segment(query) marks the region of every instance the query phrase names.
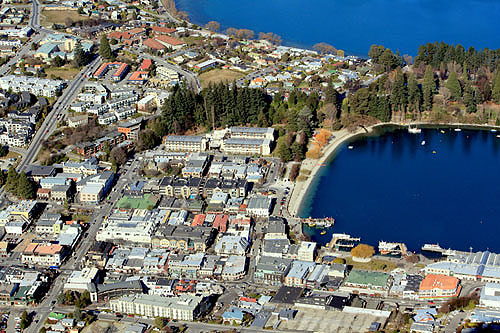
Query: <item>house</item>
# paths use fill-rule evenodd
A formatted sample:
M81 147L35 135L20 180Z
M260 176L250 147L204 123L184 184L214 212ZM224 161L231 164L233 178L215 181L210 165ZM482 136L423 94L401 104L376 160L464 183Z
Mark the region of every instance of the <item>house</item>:
M88 124L88 115L80 115L78 116L68 117L68 126L73 128L86 125Z
M449 298L456 297L459 295L461 288L458 278L444 275L434 274L427 274L420 284L419 293L419 298L423 299L444 298Z

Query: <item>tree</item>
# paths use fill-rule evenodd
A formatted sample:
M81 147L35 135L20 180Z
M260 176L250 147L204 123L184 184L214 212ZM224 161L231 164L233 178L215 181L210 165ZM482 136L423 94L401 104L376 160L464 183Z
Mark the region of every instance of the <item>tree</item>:
M17 172L13 166L11 166L8 171L7 176L7 178L5 187L6 191L11 192L16 191L18 186L18 182L19 176Z
M154 320L154 326L161 330L164 328L167 322L167 318L163 317L156 317Z
M422 86L423 98L423 104L424 110L430 110L432 109L433 101L433 96L435 92L436 88L436 84L434 80L434 74L431 66L429 64L426 68L425 72Z
M408 93L407 86L405 81L405 77L401 69L398 69L396 75L392 91L391 98L391 102L397 110L401 111L403 115L406 110L408 103Z
M364 258L368 258L372 257L375 253L374 247L366 244L359 244L351 250L351 254L353 257Z
M0 145L0 157L3 157L7 155L9 151L8 149L9 148L3 145Z
M111 150L110 155L110 159L119 166L125 163L126 163L127 159L128 159L127 152L123 147L115 147Z
M314 45L313 44L313 49L321 53L322 54L331 54L336 53L336 48L331 45L327 43L323 42L321 42Z
M87 55L83 49L81 42L78 40L75 45L74 54L74 63L76 67L80 67L86 65L87 63L87 59L88 59Z
M138 148L141 150L148 150L154 148L158 143L158 139L154 132L149 129L148 129L141 131L139 134L138 144Z
M53 60L53 65L56 67L60 67L64 66L65 62L58 54Z
M113 58L113 56L111 48L108 40L106 36L107 35L102 35L100 42L99 55L103 58L107 60L109 60Z
M420 112L420 110L422 102L422 93L414 74L415 73L411 73L408 79L408 96L409 106L411 111Z
M446 83L446 87L450 90L451 96L451 100L456 101L462 96L461 86L457 76L456 72L452 71L450 74Z
M492 99L495 103L499 104L500 102L500 69L498 69L495 75L493 82L492 92L491 93Z
M26 310L22 313L21 319L20 326L22 330L26 329L30 324L31 323L31 319Z
M475 91L470 82L468 81L465 86L463 98L463 101L466 107L466 111L470 113L475 113L477 110L477 101Z
M215 32L220 30L220 24L216 21L209 21L205 26L205 28L211 31Z
M289 177L290 181L295 181L295 180L299 174L300 168L300 164L296 164L296 163L291 166Z
M34 185L31 180L27 177L26 173L24 171L20 173L18 180L17 195L22 198L27 199L34 199L36 198L36 194Z
M277 144L276 152L278 156L281 160L283 162L287 162L291 160L292 158L292 153L289 146L287 145L286 138L287 137L283 136L278 139Z
M278 35L274 33L270 32L268 33L260 32L259 35L259 39L264 40L266 40L274 44L280 45L282 42L282 38Z

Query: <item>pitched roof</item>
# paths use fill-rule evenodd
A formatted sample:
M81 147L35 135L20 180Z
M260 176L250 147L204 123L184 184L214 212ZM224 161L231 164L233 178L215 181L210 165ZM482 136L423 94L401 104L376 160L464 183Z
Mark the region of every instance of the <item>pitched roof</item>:
M184 42L180 40L170 36L160 35L162 36L156 36L155 39L160 42L163 43L174 46L182 45L185 44Z
M165 48L166 47L162 44L151 38L147 38L142 44L152 49L160 50L164 50Z

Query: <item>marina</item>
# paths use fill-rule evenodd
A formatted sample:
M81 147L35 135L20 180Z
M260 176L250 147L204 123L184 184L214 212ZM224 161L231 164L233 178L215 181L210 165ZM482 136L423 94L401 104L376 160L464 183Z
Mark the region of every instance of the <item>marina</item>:
M356 235L362 238L364 243L377 245L380 240L389 239L401 240L412 251L421 249L425 240L430 244L439 242L444 249L466 250L470 247L484 251L487 243L490 251L500 251L495 236L498 232L497 220L500 215L500 208L492 200L500 195L500 180L496 177L498 164L500 160L500 142L490 128L472 130L463 123L440 129L423 127L420 134L410 134L406 128L383 127L373 136L359 138L344 144L334 156L334 163L327 162L327 166L321 168L306 197L298 215L304 217L335 216L335 230L326 230L326 234L320 235L321 229L307 231L322 242L332 244L332 234L336 233ZM481 233L481 238L471 238L463 230L472 227L474 233ZM443 250L434 254L454 255L452 250ZM473 203L479 201L490 207L486 210ZM356 150L348 151L349 146L356 146ZM475 176L464 178L464 172ZM403 219L405 227L393 227L400 226ZM446 240L441 236L447 234ZM461 131L455 131L459 126Z

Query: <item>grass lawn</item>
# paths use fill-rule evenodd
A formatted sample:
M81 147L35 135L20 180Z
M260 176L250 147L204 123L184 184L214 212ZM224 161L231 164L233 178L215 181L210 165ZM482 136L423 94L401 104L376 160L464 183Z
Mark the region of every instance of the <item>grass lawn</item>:
M352 257L345 258L346 260L346 264L349 265L353 266L353 268L364 270L373 270L382 271L386 272L391 271L396 268L396 265L392 262L388 260L372 259L370 262L366 263L362 263L356 262L352 260Z
M230 82L245 76L245 74L240 72L231 70L223 69L213 69L203 73L199 75L199 78L202 88L207 87L209 83Z
M9 151L7 155L3 157L0 158L1 159L3 159L16 158L16 159L21 156L21 155L15 152L11 151Z
M158 198L153 196L150 194L146 194L141 198L135 198L128 196L124 196L118 201L117 206L118 208L133 209L152 209L152 207L156 206L156 205Z
M59 68L55 67L53 67L45 69L45 73L46 73L48 78L49 78L53 75L60 78L64 80L71 80L78 74L79 70L76 68L63 67Z
M54 23L59 24L65 24L68 18L74 22L87 20L88 18L85 16L80 15L77 11L73 10L42 10L41 17L41 25L51 28Z

